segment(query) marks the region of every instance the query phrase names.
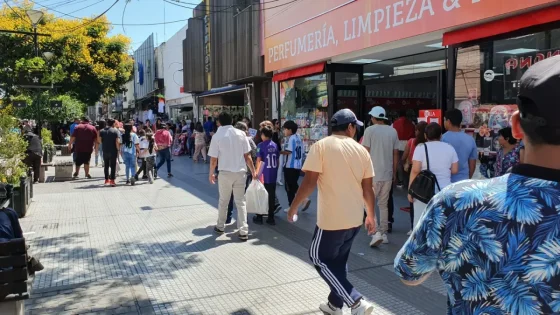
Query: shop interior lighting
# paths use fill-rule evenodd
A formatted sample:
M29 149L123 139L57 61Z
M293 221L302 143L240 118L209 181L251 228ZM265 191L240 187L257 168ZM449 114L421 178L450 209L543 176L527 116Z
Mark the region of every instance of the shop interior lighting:
M519 48L515 49L502 51L500 51L496 53L503 54L507 54L512 55L523 54L537 51L537 49Z
M377 76L381 74L382 73L364 73L364 76Z
M380 61L381 60L375 59L358 59L350 62L355 63L359 63L363 64L372 63Z
M436 48L444 48L444 46L442 46L442 42L440 42L438 43L430 44L425 46L425 47Z

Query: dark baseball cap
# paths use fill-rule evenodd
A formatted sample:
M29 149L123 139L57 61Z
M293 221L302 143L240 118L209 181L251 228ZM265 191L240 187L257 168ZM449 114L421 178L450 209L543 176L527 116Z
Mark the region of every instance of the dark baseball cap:
M560 115L560 56L554 56L538 62L531 66L524 74L520 80L520 85L517 103L519 110L521 119L528 123L536 128L541 127L555 127L560 128L560 121L558 118Z
M359 126L363 126L363 122L359 121L354 113L349 109L342 109L338 111L331 117L330 124L332 127L342 125L353 123Z

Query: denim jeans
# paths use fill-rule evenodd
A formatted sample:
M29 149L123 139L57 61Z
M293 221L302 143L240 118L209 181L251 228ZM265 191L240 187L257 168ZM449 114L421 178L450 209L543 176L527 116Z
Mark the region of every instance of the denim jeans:
M156 173L162 165L165 163L167 164L167 169L168 173L171 173L171 154L169 149L164 149L157 152L158 159L158 163L156 167Z
M134 154L123 152L123 158L125 166L125 169L126 179L129 180L130 176L134 176L136 172L136 155Z

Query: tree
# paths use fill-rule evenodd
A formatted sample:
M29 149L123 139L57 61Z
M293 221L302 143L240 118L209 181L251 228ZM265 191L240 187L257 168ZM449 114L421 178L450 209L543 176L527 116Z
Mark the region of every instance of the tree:
M66 121L67 123L77 117L82 117L86 110L86 105L74 98L68 95L63 95L51 97L48 91L36 95L33 97L26 97L18 96L17 100L25 100L27 103L27 107L19 109L14 109L14 113L17 117L24 118L40 118L41 120L53 123ZM50 100L57 100L62 102L62 108L54 108L49 105Z
M133 62L127 52L130 45L130 39L122 35L108 36L111 26L105 16L94 19L65 19L46 12L38 27L38 33L51 34L51 37L39 36L39 42L40 52L54 52L53 60L48 61L35 57L34 52L33 36L0 32L0 84L6 93L4 97L8 99L16 95L32 95L33 92L15 86L20 71L41 71L46 74L43 79L44 84L55 84L57 94L66 94L87 105L93 105L104 94L111 95L121 91L123 86L130 78L132 74ZM32 27L26 16L25 10L33 8L34 4L26 0L12 2L11 9L4 5L0 11L0 29L32 32Z
M0 182L12 184L18 186L20 177L27 175L26 174L26 168L22 161L25 157L25 152L27 148L27 144L20 131L18 128L18 120L14 117L6 113L9 112L9 107L8 110L3 110L0 114Z

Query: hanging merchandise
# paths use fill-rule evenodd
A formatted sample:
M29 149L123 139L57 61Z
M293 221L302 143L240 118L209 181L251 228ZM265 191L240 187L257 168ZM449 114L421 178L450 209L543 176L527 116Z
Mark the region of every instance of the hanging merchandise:
M160 98L158 104L158 113L164 113L165 102L164 99Z

